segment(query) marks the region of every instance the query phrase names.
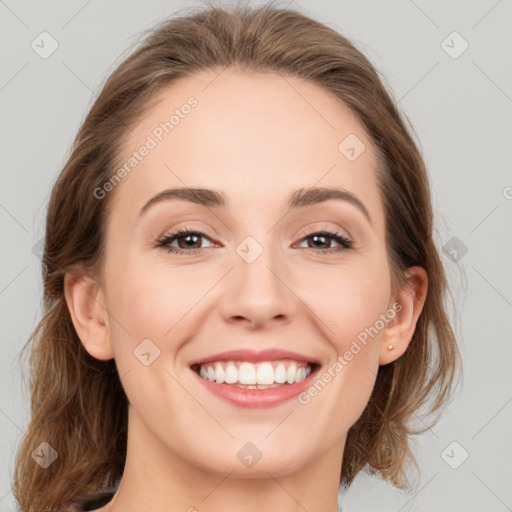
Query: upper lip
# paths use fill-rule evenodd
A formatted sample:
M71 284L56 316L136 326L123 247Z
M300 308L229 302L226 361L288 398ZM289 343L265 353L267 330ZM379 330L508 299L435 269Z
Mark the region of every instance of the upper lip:
M190 363L190 366L203 364L220 361L240 361L255 362L270 361L288 359L316 364L321 364L318 359L306 355L291 351L274 348L258 351L242 349L227 351L211 355L194 361Z

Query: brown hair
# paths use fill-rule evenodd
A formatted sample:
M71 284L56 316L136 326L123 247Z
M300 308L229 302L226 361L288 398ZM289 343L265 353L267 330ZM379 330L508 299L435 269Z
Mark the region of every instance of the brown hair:
M410 446L409 435L426 430L439 419L414 430L412 421L419 410L430 415L440 411L451 395L460 357L454 334L448 320L444 302L447 286L444 270L433 237L433 217L427 173L424 162L396 106L369 60L338 32L298 12L268 4L257 9L239 5L226 10L217 6L195 9L162 22L109 76L74 140L71 153L54 186L48 206L43 264L44 292L44 315L22 352L32 343L30 361L31 421L17 454L13 491L23 511L54 509L71 499L113 485L122 475L126 454L127 428L127 401L114 360L100 361L90 356L83 347L71 321L63 293L64 276L76 263L97 271L101 266L104 244L104 230L111 199L98 200L93 192L114 175L122 141L158 92L180 78L201 70L217 70L230 67L259 72L277 72L303 78L334 94L352 110L365 127L380 162L376 172L385 207L387 248L394 285L402 282L406 268L416 265L425 268L429 281L428 294L408 350L394 362L380 367L373 393L361 417L348 432L340 481L348 487L358 472L366 467L370 473L377 473L399 488L410 487L406 469L412 464L417 468ZM45 470L30 455L44 441L58 451L58 459Z

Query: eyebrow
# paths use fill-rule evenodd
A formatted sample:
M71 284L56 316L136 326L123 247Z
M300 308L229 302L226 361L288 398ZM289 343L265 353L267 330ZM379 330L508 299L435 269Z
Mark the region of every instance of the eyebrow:
M333 199L345 201L357 207L372 225L372 220L367 209L360 199L350 192L342 188L311 187L298 189L289 196L288 203L288 209L294 209L301 208L321 203ZM221 191L210 189L185 187L187 188L179 188L167 189L159 193L146 202L139 212L139 217L153 205L165 201L169 201L178 199L198 204L212 208L226 208L230 203L228 197Z

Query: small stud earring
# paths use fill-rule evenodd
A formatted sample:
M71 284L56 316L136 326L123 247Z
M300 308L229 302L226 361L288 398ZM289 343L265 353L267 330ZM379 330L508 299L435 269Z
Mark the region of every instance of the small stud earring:
M389 344L391 345L388 345L388 349L391 350L393 349L393 345Z

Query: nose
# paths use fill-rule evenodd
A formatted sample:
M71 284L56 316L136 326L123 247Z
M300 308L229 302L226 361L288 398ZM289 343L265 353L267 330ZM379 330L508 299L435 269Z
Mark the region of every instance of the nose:
M265 247L260 256L251 262L235 254L233 260L235 268L230 272L224 281L224 291L221 295L220 309L225 321L229 323L240 323L251 330L255 330L276 325L283 325L289 322L295 313L298 299L293 290L293 285L290 270L286 268L283 258L279 259L277 252Z

